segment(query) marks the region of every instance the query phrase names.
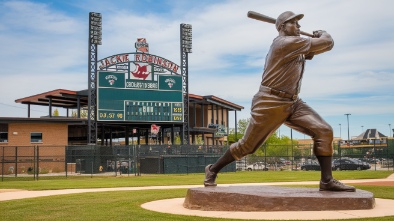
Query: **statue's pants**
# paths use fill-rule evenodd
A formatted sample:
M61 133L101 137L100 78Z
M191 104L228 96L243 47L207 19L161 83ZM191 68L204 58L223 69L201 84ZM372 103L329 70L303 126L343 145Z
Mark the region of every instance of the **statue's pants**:
M331 126L327 123L310 107L300 99L293 100L289 98L285 98L274 95L267 91L265 86L261 86L259 92L253 97L251 109L251 117L248 126L242 139L230 146L230 151L233 157L238 160L247 155L255 152L266 140L271 135L283 124L284 124L293 129L312 137L314 143L313 148L314 154L317 156L332 156L333 152L332 142L333 140L333 131Z

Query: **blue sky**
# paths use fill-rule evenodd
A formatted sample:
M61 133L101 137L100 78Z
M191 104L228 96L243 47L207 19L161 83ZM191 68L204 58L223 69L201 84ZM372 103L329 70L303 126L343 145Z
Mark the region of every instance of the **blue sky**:
M347 138L347 119L344 114L349 113L350 136L358 136L363 130L375 128L384 134L389 135L389 123L394 129L394 27L392 10L394 1L388 0L329 0L314 1L310 0L297 1L257 0L242 1L238 0L220 1L165 0L157 1L152 0L82 1L73 0L63 1L44 1L0 1L0 93L0 117L27 117L27 106L15 103L16 99L56 89L82 90L87 88L88 54L88 12L100 12L103 17L103 45L99 46L98 59L115 54L133 52L136 39L142 37L146 38L150 46L150 53L161 56L180 64L179 43L179 23L193 24L193 53L189 54L189 69L190 93L201 95L214 95L245 107L243 111L237 114L238 119L244 119L249 117L251 99L258 89L264 64L264 59L272 40L278 34L273 25L246 18L247 11L253 10L276 18L281 12L289 10L306 15L300 22L301 29L307 32L320 29L328 31L336 41L334 49L307 62L300 97L316 110L334 129L334 136ZM32 117L47 115L47 108L32 105ZM290 136L290 129L284 126L279 129L281 134ZM294 138L305 138L302 134L294 132Z

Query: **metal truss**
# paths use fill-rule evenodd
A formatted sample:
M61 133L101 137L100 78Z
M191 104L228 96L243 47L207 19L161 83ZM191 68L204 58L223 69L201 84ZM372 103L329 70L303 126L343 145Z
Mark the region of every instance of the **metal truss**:
M189 130L189 97L188 76L188 53L181 49L181 71L183 87L183 105L184 103L183 112L183 116L184 120L183 127L183 144L189 144L190 131Z
M88 81L88 144L96 144L97 138L97 118L96 114L97 110L97 92L96 88L97 84L97 75L96 77L97 69L97 46L98 45L89 43L89 71L88 76L89 74Z
M183 125L183 129L182 144L190 144L189 111L189 96L188 73L188 53L192 53L192 25L188 24L180 24L180 31L181 65L181 73L182 77L184 102L183 113L184 122Z

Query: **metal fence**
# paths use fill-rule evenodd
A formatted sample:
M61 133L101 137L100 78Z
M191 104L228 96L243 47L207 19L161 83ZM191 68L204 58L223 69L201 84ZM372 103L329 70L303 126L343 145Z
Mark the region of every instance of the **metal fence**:
M19 178L32 179L36 180L44 177L65 176L65 177L78 175L87 176L105 176L132 175L137 176L142 173L151 174L202 173L206 165L217 161L223 154L227 150L227 146L180 145L146 145L110 146L87 145L83 146L37 146L22 146L14 147L6 146L0 147L0 169L2 180ZM235 163L226 166L223 171L235 171Z
M38 179L39 174L54 174L61 173L65 171L65 161L64 146L11 146L0 147L0 159L1 157L0 169L3 180L8 177L17 177L31 179Z
M217 161L229 147L227 146L183 145L145 145L109 146L88 145L82 146L37 146L0 146L0 169L2 181L7 180L19 179L36 180L44 177L93 176L137 176L141 174L154 174L203 173L206 165ZM258 155L249 155L240 160L233 163L222 169L222 172L250 170L298 170L305 169L306 164L316 164L317 160L313 154L313 145L294 145L264 145L257 151ZM344 146L339 143L334 145L334 160L343 159L358 159L361 165L363 160L370 165L370 170L394 170L393 162L394 158L394 140L387 140L383 143Z
M207 146L185 145L131 145L127 146L115 146L111 147L105 146L66 146L67 164L75 167L75 173L94 174L114 173L114 175L123 174L131 174L138 175L142 173L155 174L190 173L194 173L203 172L206 165L214 162L223 154L227 147L223 146ZM235 165L230 165L226 170L235 170Z
M236 167L238 171L249 170L320 170L317 159L313 153L313 144L304 145L294 144L292 145L263 145L259 156L253 155L249 155L238 161ZM386 139L379 142L375 140L368 144L359 142L349 143L350 145L338 143L333 144L334 153L333 156L333 170L342 170L365 169L364 165L369 165L369 170L390 170L394 171L394 167L393 163L394 159L394 139ZM345 166L344 161L348 159L357 165L352 166Z

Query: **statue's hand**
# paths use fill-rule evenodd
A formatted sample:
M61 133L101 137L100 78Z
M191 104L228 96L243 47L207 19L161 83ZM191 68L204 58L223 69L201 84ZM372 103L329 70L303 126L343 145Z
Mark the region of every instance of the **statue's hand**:
M322 32L327 32L323 30L315 30L317 31L313 31L313 38L320 38L320 36L324 33Z
M308 60L312 60L313 56L314 58L314 54L312 51L310 54L309 52L306 56L305 54L305 59Z

